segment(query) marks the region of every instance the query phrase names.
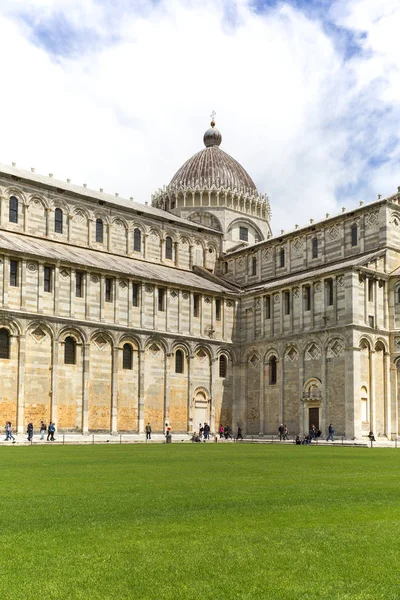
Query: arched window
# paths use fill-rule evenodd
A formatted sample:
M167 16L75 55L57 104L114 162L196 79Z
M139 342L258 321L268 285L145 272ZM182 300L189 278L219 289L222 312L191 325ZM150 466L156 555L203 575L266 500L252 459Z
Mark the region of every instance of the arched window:
M133 366L133 352L132 347L130 344L126 343L123 347L123 369L132 370Z
M353 246L357 246L358 242L358 228L356 224L353 224L351 228L351 245Z
M252 258L252 276L255 276L257 273L257 259L254 255Z
M76 364L76 341L70 336L65 339L64 348L64 364Z
M134 231L134 251L139 252L141 252L141 231L139 228L135 228Z
M11 196L9 200L9 222L14 223L18 223L18 200L15 196Z
M173 242L171 237L169 236L166 237L165 252L165 258L168 259L173 259Z
M104 231L104 227L102 219L96 219L96 242L101 243L103 243L103 239L104 237L103 233Z
M269 381L270 385L273 385L277 383L277 361L276 356L271 356L269 360Z
M279 265L281 268L285 266L285 250L286 249L282 248L280 250L280 265Z
M318 257L318 238L316 237L315 236L312 240L312 257L313 259Z
M397 290L397 303L400 303L400 286Z
M3 328L1 329L0 330L0 359L9 359L10 351L10 337L9 332L7 329Z
M60 208L56 208L55 211L55 233L63 233L63 212Z
M184 354L182 350L177 350L175 354L175 373L183 373L184 371Z
M227 358L225 355L221 355L219 359L219 375L221 378L225 378L227 374Z

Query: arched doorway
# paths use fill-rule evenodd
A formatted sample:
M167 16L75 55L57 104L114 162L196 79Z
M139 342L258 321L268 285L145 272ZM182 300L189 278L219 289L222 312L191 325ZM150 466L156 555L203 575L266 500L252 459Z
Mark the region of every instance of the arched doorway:
M200 423L203 425L206 423L210 424L210 399L208 390L204 387L200 387L194 391L193 402L193 431L198 432Z

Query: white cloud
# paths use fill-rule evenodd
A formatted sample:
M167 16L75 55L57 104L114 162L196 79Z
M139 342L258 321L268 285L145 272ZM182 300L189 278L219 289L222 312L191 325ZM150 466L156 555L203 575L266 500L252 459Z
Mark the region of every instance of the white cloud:
M171 0L156 4L123 0L101 4L92 0L4 0L0 9L0 42L3 82L0 104L3 116L1 160L48 173L94 187L148 202L152 191L169 181L183 162L202 147L202 136L212 109L217 110L217 124L223 135L223 149L240 161L263 191L271 196L274 232L335 211L364 194L364 200L373 199L377 192L390 193L396 189L395 172L399 157L394 134L395 106L399 98L399 63L394 32L399 25L399 14L392 0L381 2L388 10L377 12L373 2L337 2L331 12L336 24L354 31L363 47L362 54L346 60L319 20L306 18L302 13L283 3L263 14L255 14L244 0L236 3L234 14L227 15L223 1ZM56 57L47 49L38 47L22 15L29 13L29 22L44 29L63 15L79 39L81 49L89 26L96 35L99 43L89 44L85 51ZM368 155L385 153L391 138L390 161L372 169L368 165ZM351 183L355 188L337 199L338 190Z

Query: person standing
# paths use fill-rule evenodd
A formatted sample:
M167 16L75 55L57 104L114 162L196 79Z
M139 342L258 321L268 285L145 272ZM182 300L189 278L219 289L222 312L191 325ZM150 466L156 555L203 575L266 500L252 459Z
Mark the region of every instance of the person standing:
M16 440L14 436L13 437L12 423L10 422L8 422L9 428L8 432L9 438L13 440L13 443L16 443Z
M145 426L146 440L151 440L151 433L152 431L150 423L147 423L146 428Z
M285 440L289 440L288 429L287 425L285 423L284 428L284 435L283 439Z
M282 441L284 436L284 428L283 424L280 424L279 428L278 429L280 441Z
M240 440L238 439L243 440L242 432L242 428L239 426L238 426L236 439L238 440Z
M224 428L221 424L219 427L219 436L221 440L224 436Z
M206 424L205 422L203 430L204 437L204 441L205 441L209 439L210 429L210 427L207 422Z
M33 437L33 423L31 422L29 422L27 428L27 432L28 438L27 438L29 442L32 441Z
M40 439L43 440L44 440L45 434L47 430L47 428L46 424L42 421L41 420L40 433Z
M9 422L6 422L5 430L5 434L6 436L4 441L8 441L10 439L9 432Z
M328 436L326 440L327 441L332 440L330 441L334 442L334 429L332 424L330 422L328 429Z

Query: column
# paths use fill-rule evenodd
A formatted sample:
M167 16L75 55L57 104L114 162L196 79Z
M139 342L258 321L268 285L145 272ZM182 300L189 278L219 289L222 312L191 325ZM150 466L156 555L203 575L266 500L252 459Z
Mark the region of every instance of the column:
M334 321L333 325L336 325L338 320L337 309L337 278L333 276L332 280L333 290L333 315Z
M120 280L116 278L114 281L115 288L114 292L115 292L113 297L114 307L114 322L115 324L119 324L119 311L120 289Z
M144 328L145 316L145 301L146 303L145 296L145 286L144 282L142 282L140 288L140 305L139 303L140 309L140 328Z
M82 374L83 382L82 413L82 434L88 434L89 428L89 396L90 374L90 343L85 343L83 346L83 370Z
M37 300L37 310L38 314L43 313L43 297L44 275L44 264L40 262L38 264L38 279Z
M93 219L89 218L87 221L88 227L88 246L90 247L92 244L92 239L93 221L94 223Z
M160 262L162 262L164 261L165 253L165 238L162 238L160 241Z
M193 313L194 301L194 297L193 292L190 292L189 301L189 335L193 335Z
M165 367L164 371L165 375L164 398L164 423L170 423L170 383L171 361L171 353L165 353Z
M7 198L3 196L0 196L0 226L1 228L5 227L7 222L6 213L6 208Z
M52 361L51 384L51 397L50 416L50 420L57 425L58 417L58 408L57 404L58 398L58 355L59 345L57 340L53 339L52 344Z
M24 203L22 207L23 211L23 227L24 233L26 233L28 228L28 213L29 205L26 203Z
M4 308L8 308L8 294L10 274L10 260L8 256L4 255L3 268L3 297L2 299Z
M71 242L72 224L73 215L72 214L68 214L67 217L67 240L69 244Z
M373 282L373 290L374 310L374 314L375 328L380 328L382 325L379 312L379 305L378 290L380 289L378 286L378 281L375 279Z
M128 327L132 326L132 299L133 295L132 286L132 280L128 279L127 300L127 325Z
M385 363L384 361L385 375L384 389L385 393L384 395L385 403L385 434L388 439L391 439L392 430L391 415L391 401L390 403L391 395L390 362L390 353L385 351Z
M54 276L53 297L53 310L54 314L58 316L59 310L59 288L60 290L59 283L60 269L59 264L59 263L55 265L54 270Z
M118 392L118 360L119 348L115 346L112 351L112 377L111 400L111 434L116 435L118 431L118 408L117 404Z
M148 233L144 233L143 236L143 256L145 260L147 258L148 242Z
M46 237L48 237L50 232L50 225L49 220L50 222L49 215L52 209L48 207L46 207L45 210L45 233Z
M100 321L104 323L105 317L104 315L105 311L105 276L101 274L100 279Z
M111 248L111 227L112 227L110 223L106 223L106 227L107 243L107 251L110 252Z
M90 320L91 316L90 311L90 293L91 277L90 273L86 273L85 278L85 316L86 320Z
M138 350L139 366L139 371L138 394L138 399L139 403L138 410L138 425L139 433L144 433L144 384L145 362L145 350Z
M260 417L259 432L260 435L264 435L264 422L265 418L264 411L265 386L265 366L264 359L263 356L260 362L261 373L260 374L260 385L259 408L259 413Z
M216 370L218 366L218 359L213 356L210 360L210 421L209 423L211 436L215 434L215 406L214 387L214 383L217 377L217 373Z
M193 391L192 372L192 364L194 357L193 353L188 356L187 366L188 370L188 432L193 432L194 409L193 404L193 395L194 389Z
M189 246L189 269L192 269L193 267L193 246L191 243Z
M286 420L284 408L284 384L283 386L284 378L284 356L282 355L280 359L277 359L277 369L279 366L279 392L280 396L279 417L279 422L282 423Z
M370 360L370 395L369 393L370 399L370 426L375 435L376 431L376 413L375 390L375 350L370 350L369 358Z
M70 273L70 298L69 309L70 317L73 318L74 316L75 294L76 290L76 270L71 268Z
M178 267L179 267L179 246L178 242L174 242L174 248L175 266Z
M166 287L165 292L165 329L167 332L170 331L169 324L170 303L170 289Z
M21 335L18 340L19 344L18 351L18 361L17 384L17 433L25 433L24 420L24 381L25 371L26 349L26 340L25 335Z
M20 290L21 295L20 300L21 310L26 310L26 260L21 260L20 263L20 279L21 283Z

